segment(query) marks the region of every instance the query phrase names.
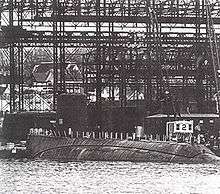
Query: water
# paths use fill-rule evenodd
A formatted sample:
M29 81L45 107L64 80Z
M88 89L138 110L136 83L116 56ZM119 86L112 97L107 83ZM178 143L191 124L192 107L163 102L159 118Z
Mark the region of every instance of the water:
M110 194L129 193L139 194L148 193L201 193L220 194L220 166L207 164L183 164L161 163L143 163L121 162L74 162L64 163L44 161L14 161L0 160L0 193L23 193L27 194L32 193L78 193L99 194L106 193Z

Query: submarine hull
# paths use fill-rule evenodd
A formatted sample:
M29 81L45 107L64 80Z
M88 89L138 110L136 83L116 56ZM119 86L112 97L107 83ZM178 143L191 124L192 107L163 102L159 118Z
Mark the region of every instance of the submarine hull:
M220 158L218 157L211 151L203 145L191 145L186 143L182 143L159 141L132 141L128 140L108 139L77 138L58 137L48 136L30 135L27 144L27 148L29 152L29 156L34 159L37 158L53 160L66 161L121 161L144 162L164 162L187 163L211 163L220 162Z

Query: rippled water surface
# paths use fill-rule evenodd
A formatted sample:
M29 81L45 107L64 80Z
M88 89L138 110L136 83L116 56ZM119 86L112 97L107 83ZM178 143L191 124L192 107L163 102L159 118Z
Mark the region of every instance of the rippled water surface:
M44 161L16 161L0 160L0 193L73 193L112 193L110 194L119 193L174 193L212 193L220 194L220 165L195 164L182 164L160 163L142 163L120 162L74 162L64 163Z

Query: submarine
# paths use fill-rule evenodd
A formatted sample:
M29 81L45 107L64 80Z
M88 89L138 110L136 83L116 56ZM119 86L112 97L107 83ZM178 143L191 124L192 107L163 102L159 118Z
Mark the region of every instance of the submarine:
M182 119L184 120L166 122L165 136L164 134L162 138L144 134L145 130L143 126L138 126L132 131L124 131L117 129L113 131L103 130L98 127L90 130L86 124L86 100L80 95L62 95L58 99L57 118L50 121L53 128L47 129L34 127L29 130L27 141L27 149L29 157L33 159L39 158L43 159L63 161L119 161L142 162L163 162L186 163L215 163L220 161L220 157L216 156L210 149L204 145L192 142L192 136L194 128L192 120ZM181 138L185 141L174 141ZM135 117L134 113L132 116Z
M169 141L142 141L144 140L137 141L127 140L109 139L87 138L81 138L59 137L31 134L28 139L27 144L28 153L30 158L35 159L42 159L62 161L119 161L142 162L162 162L185 163L213 163L220 162L220 157L216 156L213 152L203 145L197 144L192 145L188 143L181 143Z

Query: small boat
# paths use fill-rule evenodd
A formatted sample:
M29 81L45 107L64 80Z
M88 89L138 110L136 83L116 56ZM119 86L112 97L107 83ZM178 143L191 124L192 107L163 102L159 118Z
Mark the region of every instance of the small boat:
M3 159L16 159L27 158L26 146L25 148L24 144L20 145L9 142L9 143L4 144L6 145L1 145L0 148L0 158Z

